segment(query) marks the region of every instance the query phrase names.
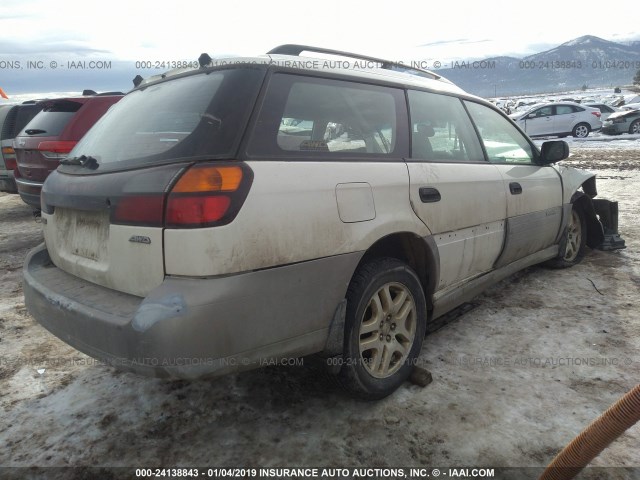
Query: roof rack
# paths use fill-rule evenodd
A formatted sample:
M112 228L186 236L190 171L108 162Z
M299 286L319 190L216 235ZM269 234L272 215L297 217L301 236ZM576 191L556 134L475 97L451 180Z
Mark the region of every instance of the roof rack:
M381 64L382 69L412 73L421 76L438 80L443 77L433 72L415 67L408 66L400 63L374 57L336 50L296 44L286 44L278 46L266 53L269 54L277 54L299 56L301 52L306 51L346 57L373 62Z

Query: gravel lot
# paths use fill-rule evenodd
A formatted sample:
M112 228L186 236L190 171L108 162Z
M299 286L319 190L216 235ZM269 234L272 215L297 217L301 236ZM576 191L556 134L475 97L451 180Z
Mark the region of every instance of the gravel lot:
M408 383L386 400L373 403L351 400L309 366L266 368L210 381L188 382L143 378L96 364L39 327L25 310L21 284L21 264L27 251L41 242L40 226L32 219L30 209L15 195L0 194L0 446L0 467L104 466L117 467L231 466L272 467L316 466L347 467L404 467L543 466L585 426L640 380L640 221L640 149L575 148L567 164L597 170L599 196L620 201L620 231L629 248L616 252L590 251L579 266L564 271L532 267L495 286L474 301L475 308L427 336L420 359L435 379L426 389ZM640 466L640 425L635 425L592 462L593 467ZM584 474L582 478L632 478L639 470L608 469ZM24 479L28 471L4 470L0 473Z

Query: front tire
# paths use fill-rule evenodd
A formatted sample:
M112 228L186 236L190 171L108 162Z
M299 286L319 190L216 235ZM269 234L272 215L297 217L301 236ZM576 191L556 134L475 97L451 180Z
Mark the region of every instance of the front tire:
M340 383L353 395L368 400L374 400L386 397L396 390L410 375L420 352L426 329L426 301L419 279L413 270L403 262L393 258L378 258L361 265L354 275L347 293L347 303L343 363L339 376Z
M582 260L585 254L586 246L586 240L587 234L585 214L579 206L573 205L570 217L566 229L565 236L561 245L563 251L559 257L548 262L548 265L553 268L567 268L577 264Z
M573 137L580 138L586 138L589 134L591 130L590 126L585 123L581 123L577 125L573 129L572 133Z
M629 134L639 134L640 132L640 119L638 119L631 123L630 127L629 128Z

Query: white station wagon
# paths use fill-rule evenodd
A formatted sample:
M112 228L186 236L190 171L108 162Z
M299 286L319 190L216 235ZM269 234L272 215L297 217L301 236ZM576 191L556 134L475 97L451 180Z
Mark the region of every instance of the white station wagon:
M361 55L287 44L261 57L217 60L201 55L201 67L167 74L141 83L113 107L86 135L44 184L41 203L45 243L29 253L24 268L26 305L34 317L52 333L87 354L123 369L159 376L191 378L228 373L295 356L315 354L331 360L340 381L357 397L380 398L391 393L407 379L421 350L427 324L477 295L482 289L530 265L546 262L563 267L580 262L586 247L622 248L625 244L617 235L617 203L595 199L594 174L551 165L569 155L564 141L545 142L540 151L503 112L482 99L469 95L437 74ZM305 51L352 59L346 63L299 55Z

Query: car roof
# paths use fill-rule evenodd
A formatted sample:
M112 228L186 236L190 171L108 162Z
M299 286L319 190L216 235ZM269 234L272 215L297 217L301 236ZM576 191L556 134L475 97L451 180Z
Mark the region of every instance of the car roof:
M104 94L97 94L72 96L49 99L45 99L37 101L36 103L41 104L47 105L52 104L59 102L70 101L74 101L80 103L86 103L90 101L95 99L99 99L111 97L121 97L125 94L121 92L109 92Z
M551 102L549 103L557 106L558 105L579 106L584 106L581 104L576 102L566 101L561 101L559 102Z
M576 102L562 101L558 101L560 102L547 102L534 105L533 108L538 108L548 106L574 106L584 108L584 107L591 108L595 108L593 107L589 107L588 105L584 104L580 104Z
M207 56L210 61L200 68L229 68L234 66L261 65L267 68L282 68L288 71L314 72L347 77L367 82L394 84L400 87L413 87L424 88L445 93L462 94L469 97L480 98L469 94L445 78L433 72L386 60L350 53L299 45L283 45L272 50L265 55L253 56L241 56L212 58ZM143 79L137 88L174 76L198 71L198 68L179 68L157 75ZM313 56L305 56L275 53L279 51L287 51L288 47L294 51L301 50L321 53L328 52L335 58L328 58ZM368 66L373 63L381 64L381 68L362 68L363 65ZM348 62L348 68L343 67Z
M410 86L421 87L444 92L467 94L464 90L452 83L442 77L438 79L433 79L421 77L407 71L396 71L379 68L373 68L369 69L352 67L350 68L341 68L331 65L331 59L320 59L317 57L304 57L284 55L270 55L270 65L282 67L289 69L310 72L308 71L327 73L344 76L344 75L361 80L378 82L383 81L396 84L399 86ZM309 65L304 68L298 67L296 63Z

